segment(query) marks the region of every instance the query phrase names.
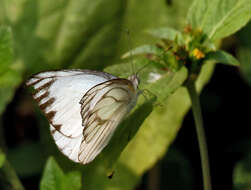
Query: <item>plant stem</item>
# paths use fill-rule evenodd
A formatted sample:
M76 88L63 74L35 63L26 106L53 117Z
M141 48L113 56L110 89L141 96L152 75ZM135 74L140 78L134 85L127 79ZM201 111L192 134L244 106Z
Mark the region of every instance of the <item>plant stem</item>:
M198 93L196 91L195 85L195 81L190 81L187 86L188 91L191 99L193 116L194 116L195 123L197 135L199 146L201 161L203 177L204 190L211 190L211 184L210 169L209 165L208 152L207 147L205 134L203 126L203 122L200 105Z

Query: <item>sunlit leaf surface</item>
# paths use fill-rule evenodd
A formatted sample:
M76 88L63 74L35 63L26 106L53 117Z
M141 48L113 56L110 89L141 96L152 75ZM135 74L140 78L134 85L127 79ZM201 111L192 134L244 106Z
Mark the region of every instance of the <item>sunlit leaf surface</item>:
M247 24L251 17L250 11L251 9L251 0L237 0L239 1L233 0L195 0L192 5L189 11L188 17L188 21L190 25L194 28L201 29L204 33L208 35L209 39L213 40L225 37L230 35L242 28L246 24Z

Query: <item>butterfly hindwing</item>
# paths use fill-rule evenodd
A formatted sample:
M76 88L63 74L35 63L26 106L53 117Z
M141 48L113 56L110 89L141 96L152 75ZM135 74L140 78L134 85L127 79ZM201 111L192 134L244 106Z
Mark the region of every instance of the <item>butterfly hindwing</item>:
M57 130L51 125L50 126L50 130L54 140L60 151L70 159L73 161L78 162L79 162L78 158L79 148L82 141L82 135L80 135L76 137L69 137L64 135Z
M83 126L85 126L83 133L83 137L82 142L80 148L79 156L79 160L83 163L88 163L94 159L102 150L107 144L111 138L117 126L129 110L133 101L136 97L136 93L133 87L131 82L125 79L115 79L103 83L94 87L86 93L80 102L81 104L81 113L83 121Z

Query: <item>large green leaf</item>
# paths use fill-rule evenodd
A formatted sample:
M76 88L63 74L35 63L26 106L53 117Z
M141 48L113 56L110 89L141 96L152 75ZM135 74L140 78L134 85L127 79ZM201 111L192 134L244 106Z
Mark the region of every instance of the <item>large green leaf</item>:
M9 103L12 98L14 94L14 92L18 84L20 83L21 79L21 73L20 65L16 64L13 64L13 45L11 29L8 27L4 26L0 26L0 114L2 113L7 103Z
M251 16L250 12L251 8L251 0L195 0L194 1L189 11L188 16L188 22L193 28L197 28L201 29L204 33L208 35L209 39L213 40L225 37L230 35L234 33L244 26L250 20Z
M164 155L168 148L175 138L180 127L184 116L189 108L190 102L187 92L185 88L181 87L173 94L169 98L162 102L163 107L161 105L155 108L151 114L146 120L134 138L129 144L123 152L119 160L119 163L117 171L118 175L123 175L117 177L115 176L111 186L115 186L117 184L123 184L125 187L121 189L131 189L133 185L137 183L143 173L150 168ZM201 89L202 85L209 80L213 67L214 66L210 64L206 64L203 69L201 77L197 84L199 89ZM127 179L131 180L131 183L125 182ZM119 189L119 187L115 188L109 188L112 189Z
M140 97L138 104L127 119L119 126L107 148L97 158L97 159L86 168L83 169L84 173L84 177L89 183L83 185L88 189L131 189L135 184L143 172L142 170L139 174L136 170L142 167L149 167L148 159L143 155L146 150L147 142L151 139L138 139L138 134L145 135L145 131L142 132L142 127L141 125L153 109L153 105L154 97L157 96L159 102L160 102L166 99L183 83L186 78L187 74L185 69L180 71L181 72L163 74L159 80L149 83L142 83L140 87L143 91L145 87L150 93ZM119 76L124 75L128 72L129 63L127 64L121 64L108 67L106 70ZM120 157L117 164L116 162L123 149L127 150L131 143L136 140L138 142L133 146L136 148L129 151L129 155L133 155L136 153L135 157L128 159L127 158L124 164ZM145 80L152 71L152 69L146 68L141 76L142 81ZM142 62L135 62L135 68L141 68ZM152 154L150 158L156 161L155 152L152 148ZM110 175L115 172L114 176L110 181L105 175ZM126 165L132 161L133 161L134 165L132 169ZM161 150L167 148L160 145ZM165 90L162 88L158 88L161 86L165 86ZM145 157L147 161L144 161ZM142 160L139 163L138 160ZM138 147L139 145L143 147ZM122 154L124 154L124 150Z
M182 122L182 119L188 110L190 102L185 88L180 88L173 94L172 94L182 83L186 77L186 72L182 71L180 73L167 75L163 75L162 78L151 84L151 85L144 83L143 79L147 79L147 73L149 74L152 69L148 69L150 70L142 72L142 83L141 88L148 87L149 92L160 86L165 86L165 88L170 90L162 91L167 96L158 97L161 103L156 105L154 110L138 130L139 126L134 124L135 121L140 120L143 111L148 110L144 107L141 111L131 113L131 118L126 126L123 125L124 130L116 132L112 141L105 150L99 157L101 159L97 159L86 168L84 168L84 177L89 183L83 184L88 189L110 189L115 190L120 189L127 190L132 189L139 180L141 176L145 171L153 166L164 154L176 136ZM114 154L114 151L121 150L121 144L128 144L128 136L132 133L136 136L131 140L122 153L117 163L113 168L113 170L107 171L104 166L106 158L105 154ZM198 87L200 90L202 86L210 77L213 65L210 63L204 66L200 79L198 82ZM128 65L124 64L123 66L117 65L108 68L107 71L114 72L124 75L128 69ZM112 174L114 170L114 176L110 181L104 174ZM138 129L137 133L130 131L134 128ZM115 159L109 158L110 161ZM170 80L162 80L165 78ZM177 84L174 86L170 84ZM183 75L183 81L181 79Z

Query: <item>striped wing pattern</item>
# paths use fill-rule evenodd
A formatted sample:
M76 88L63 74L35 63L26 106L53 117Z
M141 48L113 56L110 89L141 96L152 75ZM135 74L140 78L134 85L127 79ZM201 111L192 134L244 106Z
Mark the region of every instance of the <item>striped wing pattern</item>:
M120 122L137 101L137 94L136 90L138 82L136 76L129 80L125 79L121 79L107 73L87 70L62 70L60 71L50 71L37 74L31 77L26 83L27 86L32 86L36 92L32 95L37 102L39 106L46 116L50 124L50 130L56 144L62 153L73 161L86 164L92 161L102 150L108 143L112 136L116 128Z
M85 126L83 133L83 138L80 147L79 155L78 156L80 161L84 164L91 162L102 150L108 143L112 136L116 128L120 122L128 112L131 105L137 97L136 92L131 81L124 79L114 79L103 83L96 86L89 90L83 97L80 102L81 106L82 125Z
M32 86L36 92L33 95L33 97L37 102L40 108L45 114L50 124L50 130L55 142L58 147L67 157L76 162L79 162L78 157L80 144L82 143L83 135L83 130L85 126L82 125L82 118L80 114L81 110L81 106L79 103L84 94L90 89L98 84L102 83L109 80L118 78L114 76L106 73L94 71L84 70L64 70L60 71L53 71L43 72L35 75L30 78L26 83L27 86Z

